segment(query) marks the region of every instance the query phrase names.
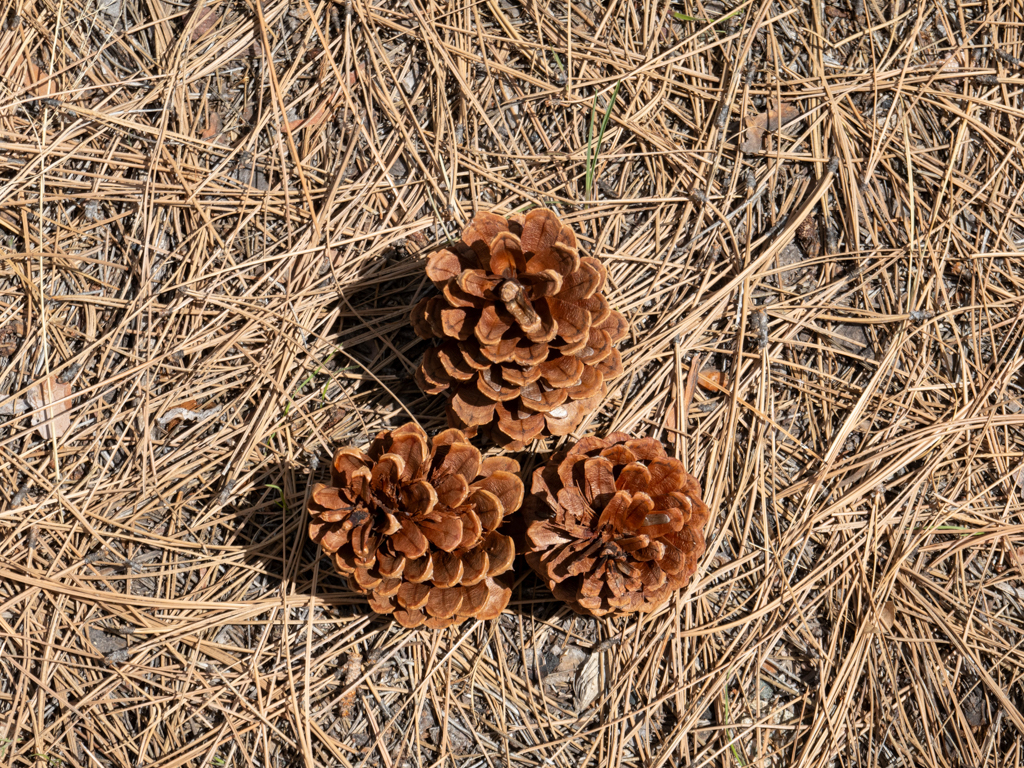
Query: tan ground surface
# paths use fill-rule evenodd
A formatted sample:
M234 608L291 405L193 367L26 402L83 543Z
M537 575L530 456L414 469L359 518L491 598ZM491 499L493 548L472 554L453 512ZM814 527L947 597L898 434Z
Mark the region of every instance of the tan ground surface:
M172 3L164 0L2 0L0 29L0 763L15 766L772 766L1019 765L1024 722L1022 349L1024 326L1021 9L1009 2L634 2L463 0ZM609 264L611 301L631 322L623 375L587 427L672 439L714 509L704 566L686 592L656 616L598 621L568 615L525 569L502 619L439 633L405 630L371 615L305 539L304 496L338 443L358 443L413 416L429 431L443 426L442 401L420 395L410 376L425 346L408 329L408 306L426 292L424 257L480 210L553 206L577 229L584 249ZM687 390L700 369L721 372L718 388Z

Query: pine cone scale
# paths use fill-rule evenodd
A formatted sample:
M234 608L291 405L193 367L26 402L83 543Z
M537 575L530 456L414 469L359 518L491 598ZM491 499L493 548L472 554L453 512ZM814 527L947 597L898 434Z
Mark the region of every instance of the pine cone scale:
M432 552L431 557L433 565L431 580L436 587L451 587L457 585L462 579L464 568L461 559L444 552Z
M419 610L425 606L430 593L430 587L424 583L403 582L396 593L396 598L399 605L404 608L411 610Z
M421 479L401 487L400 494L401 500L404 506L411 511L423 515L429 515L437 504L437 493L432 485Z
M476 617L482 620L492 620L498 618L510 600L511 594L510 581L507 574L497 577L488 577L484 583L487 587L487 597L479 608Z
M620 376L623 372L623 367L620 354L617 349L612 349L608 356L593 365L593 368L601 374L604 379L614 378Z
M474 511L470 510L463 513L461 517L463 532L462 536L456 548L460 551L469 551L478 544L483 534L483 526L479 516Z
M463 532L462 518L448 516L436 521L425 519L419 523L419 527L426 539L432 544L444 552L449 552L457 548L462 540Z
M491 493L498 501L502 508L503 517L520 508L524 498L524 488L521 480L513 473L503 470L495 470L488 476L475 482L472 486L474 490L482 490Z
M488 574L490 562L487 553L479 549L475 549L462 556L463 574L460 583L464 586L472 586L477 584L482 581Z
M482 582L471 585L462 586L462 603L458 611L458 615L463 616L470 616L478 614L483 608L487 600L490 591L487 585Z
M523 275L521 278L526 286L528 287L530 296L535 300L546 297L554 296L560 293L564 284L564 278L560 273L552 269L548 269L534 275Z
M545 209L534 209L525 216L522 225L520 237L523 249L527 253L535 256L550 249L558 239L561 234L562 225L555 212Z
M507 571L511 568L515 555L515 545L510 537L491 532L483 543L488 559L487 577L497 576Z
M473 266L453 251L445 249L431 255L426 268L427 277L439 288L447 284L449 280L457 278L462 271Z
M521 410L513 410L506 408L495 409L499 416L498 425L502 432L512 440L514 444L524 444L539 436L546 426L546 421L543 414L531 412L525 409Z
M444 298L450 306L467 310L482 310L487 304L487 299L481 296L477 296L472 293L462 289L458 283L459 278L450 281L443 287L442 291Z
M339 524L319 521L310 526L310 536L314 541L322 546L325 551L332 552L337 550L348 542L348 529Z
M463 233L463 241L481 258L489 256L489 244L498 236L509 231L508 221L504 217L488 212L482 212L476 216Z
M557 334L566 342L574 342L587 338L592 324L591 314L587 309L556 297L545 297L543 300L548 312L556 324Z
M521 389L502 380L501 369L498 365L480 373L476 380L478 389L487 399L502 402L520 397Z
M405 556L400 554L393 554L382 551L378 551L376 556L378 571L386 578L401 578L406 561Z
M508 278L521 271L525 268L525 262L520 241L513 233L506 231L497 234L490 243L489 248L488 268L493 275Z
M588 366L593 366L607 358L611 353L613 348L611 338L606 331L594 329L592 327L583 347L580 351L579 359Z
M410 559L422 557L427 550L429 543L419 526L407 521L402 521L401 530L391 536L392 546L397 552Z
M630 462L622 467L615 482L615 486L616 490L623 490L631 493L645 491L649 488L652 478L651 472L646 465L640 462Z
M431 556L426 553L421 556L407 560L403 575L404 579L413 583L423 583L433 578L433 560Z
M493 418L495 406L495 401L486 396L474 385L462 385L456 389L456 393L451 402L452 409L463 423L470 426L487 425Z
M540 378L541 374L539 367L532 367L526 371L516 366L500 365L500 370L502 378L507 382L512 385L522 388L534 383Z
M458 307L448 307L440 310L440 326L443 330L444 336L460 340L469 339L473 334L480 321L480 310Z
M382 579L379 575L373 574L367 569L361 567L355 569L354 576L356 582L364 591L371 591L376 587L382 583Z
M503 307L499 308L492 304L484 307L481 311L481 315L473 330L473 334L479 343L485 347L492 347L500 344L504 335L516 326L516 319Z
M437 503L450 508L461 506L469 494L469 486L462 474L451 474L441 479L434 488L437 499Z

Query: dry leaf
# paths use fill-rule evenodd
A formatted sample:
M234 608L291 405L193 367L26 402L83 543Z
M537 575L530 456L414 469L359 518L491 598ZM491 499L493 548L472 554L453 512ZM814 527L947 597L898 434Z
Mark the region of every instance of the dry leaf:
M821 250L820 234L817 219L814 214L810 214L798 227L796 233L797 240L801 248L809 259L814 259L819 255Z
M0 406L0 415L20 415L29 409L24 399L17 399L15 400L6 402Z
M589 656L588 652L582 648L573 644L568 644L561 654L555 673L570 672L575 672L582 663L584 663Z
M578 646L570 644L562 652L554 669L550 671L544 669L542 664L540 668L541 675L544 683L551 686L557 686L573 681L579 667L589 656L588 652ZM532 651L528 650L526 653L529 659L531 672L535 671L532 665Z
M968 262L961 260L949 261L950 272L957 278L969 278L972 274L971 266Z
M725 387L727 383L727 376L724 371L712 370L707 371L700 371L698 379L698 385L701 389L715 391L722 391Z
M890 600L885 602L878 612L878 616L875 628L877 632L888 632L891 628L895 620L895 606L894 601Z
M422 249L426 248L429 242L425 234L421 231L415 231L407 233L406 238L407 241L411 241L417 249Z
M211 30L220 17L219 10L210 7L199 10L197 17L197 23L191 34L190 38L191 42L195 42Z
M60 438L71 425L70 411L72 407L72 388L70 384L59 382L57 376L53 374L30 388L25 396L31 410L42 410L32 416L32 425L38 425L39 434L45 439L50 439L51 432Z
M667 406L665 416L665 422L666 440L670 445L674 445L678 439L677 434L680 430L677 422L676 411L676 406L674 402Z
M20 343L24 339L25 329L24 324L20 321L15 321L0 328L0 356L8 357L16 351Z
M198 409L198 401L191 399L175 406L176 409L182 409L190 411L194 411ZM182 416L174 416L166 425L165 428L168 433L173 431L182 421Z
M287 122L288 130L292 132L297 131L302 128L308 126L315 126L320 124L324 119L326 115L326 100L308 117L294 120Z
M362 655L357 651L351 651L346 662L341 671L342 675L342 688L349 689L356 683L362 671ZM346 721L351 718L356 698L356 690L352 689L342 696L339 706L339 713L341 718Z
M48 97L53 95L57 89L56 85L51 77L33 62L31 58L25 58L26 70L24 81L25 88L36 97Z
M592 653L586 662L578 671L574 685L574 691L576 703L576 713L582 712L592 703L599 693L600 663L600 656L596 653Z
M220 116L216 111L211 111L208 116L207 122L207 126L204 131L200 134L200 140L205 141L209 141L222 132L222 121Z
M781 126L796 118L800 113L800 109L792 105L783 103L780 109L763 112L753 117L745 117L745 137L740 147L741 151L746 154L755 154L763 150L764 146L763 142L765 133L777 130Z

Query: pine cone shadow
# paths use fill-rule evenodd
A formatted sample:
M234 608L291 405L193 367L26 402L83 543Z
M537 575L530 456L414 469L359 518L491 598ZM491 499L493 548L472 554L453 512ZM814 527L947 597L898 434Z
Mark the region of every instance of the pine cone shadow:
M425 295L432 294L434 289L424 274L424 256L432 251L430 247L412 254L406 246L400 245L385 251L380 257L368 261L339 290L339 312L343 326L333 364L359 376L362 380L346 395L366 403L366 410L391 414L387 420L374 422L374 428L393 427L414 419L431 432L447 425L444 398L434 398L424 393L413 378L417 367L431 345L416 335L410 322L410 308Z

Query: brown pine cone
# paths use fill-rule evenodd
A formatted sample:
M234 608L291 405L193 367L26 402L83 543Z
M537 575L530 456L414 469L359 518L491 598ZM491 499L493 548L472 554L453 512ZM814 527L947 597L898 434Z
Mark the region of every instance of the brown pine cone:
M674 591L684 586L695 572L705 548L703 530L710 512L701 499L698 481L686 473L681 462L667 456L662 444L653 438L633 439L622 433L613 433L606 440L588 435L567 452L560 452L533 473L532 494L525 506L527 561L556 595L578 613L599 616L615 612L649 612L665 602Z
M629 327L623 315L611 309L602 292L607 272L597 259L579 256L575 233L551 210L535 209L523 216L504 217L491 213L479 213L463 233L461 241L428 257L427 275L443 293L420 301L412 311L411 325L420 337L442 339L442 344L427 351L415 375L420 387L430 395L449 390L449 424L468 431L487 426L493 440L516 450L543 433L558 435L571 433L600 402L607 390L606 381L622 373L622 361L615 344L625 336Z
M370 606L379 613L392 614L402 626L445 627L469 618L495 619L508 603L512 591L506 573L511 568L515 553L513 539L497 532L505 516L519 509L525 495L517 461L502 456L483 459L461 431L451 428L434 437L429 446L425 432L413 423L379 434L367 451L346 447L338 448L331 468L331 485L315 484L308 506L312 518L308 534L331 558L337 571L348 577L354 590L370 595Z

